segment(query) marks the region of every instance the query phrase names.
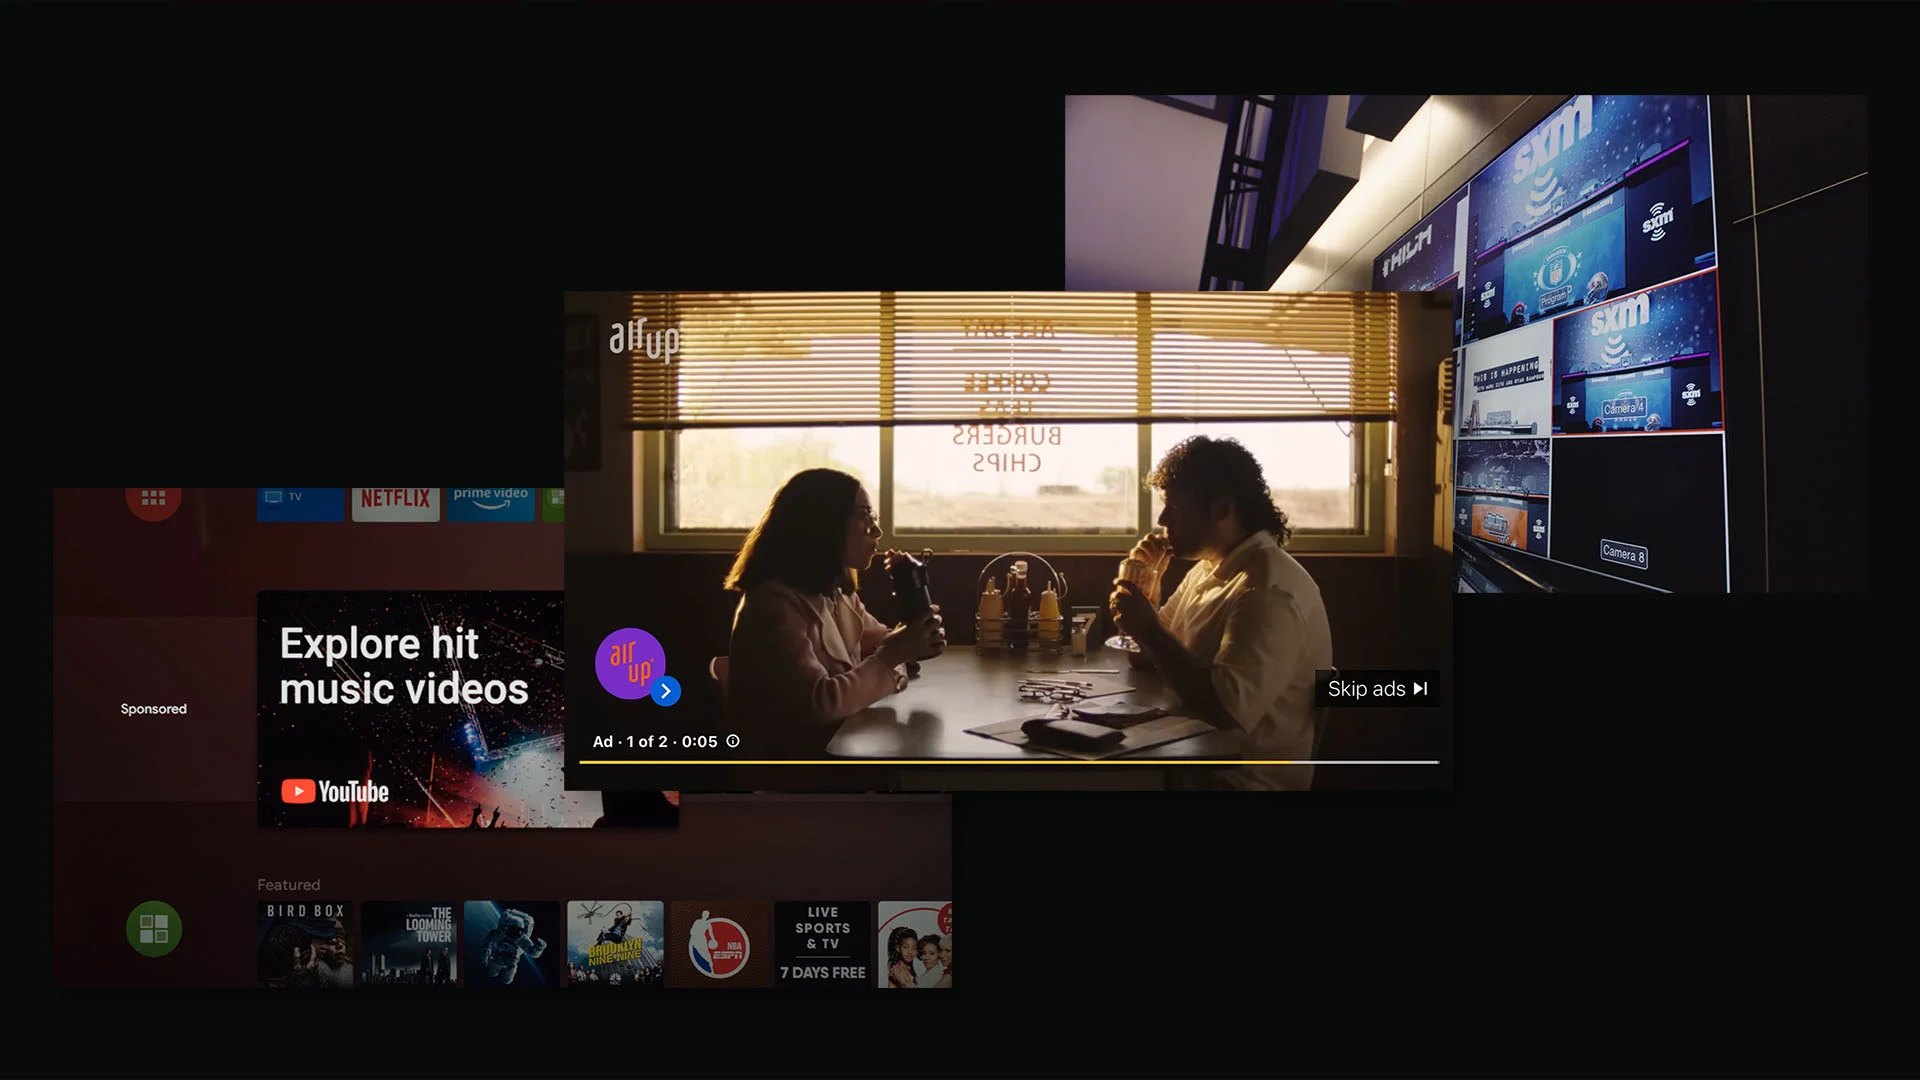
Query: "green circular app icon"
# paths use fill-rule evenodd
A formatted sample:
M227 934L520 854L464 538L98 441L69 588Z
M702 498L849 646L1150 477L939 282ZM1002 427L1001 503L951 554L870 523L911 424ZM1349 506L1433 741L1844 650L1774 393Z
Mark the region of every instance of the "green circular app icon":
M126 928L128 940L135 951L145 956L156 957L167 955L177 946L181 935L181 921L177 911L162 901L147 901L137 906L128 917Z

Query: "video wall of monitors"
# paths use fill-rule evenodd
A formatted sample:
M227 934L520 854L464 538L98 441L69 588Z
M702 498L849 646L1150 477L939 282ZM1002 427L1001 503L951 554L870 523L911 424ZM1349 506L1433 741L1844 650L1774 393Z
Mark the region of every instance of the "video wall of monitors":
M1719 290L1707 97L1582 95L1571 98L1374 258L1373 289L1455 291L1454 521L1459 591L1513 591L1513 580L1556 591L1726 592L1729 582ZM1492 559L1518 571L1497 586L1471 564Z

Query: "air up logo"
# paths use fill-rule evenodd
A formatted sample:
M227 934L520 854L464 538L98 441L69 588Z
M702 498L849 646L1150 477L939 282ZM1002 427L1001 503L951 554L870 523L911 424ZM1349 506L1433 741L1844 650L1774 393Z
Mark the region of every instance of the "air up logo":
M1533 181L1527 209L1529 220L1537 219L1551 211L1553 200L1564 191L1551 164L1553 160L1591 132L1593 125L1593 100L1591 95L1581 95L1544 123L1516 148L1511 181L1516 184Z
M595 670L603 689L615 697L630 701L651 697L652 684L664 674L664 648L652 634L633 628L625 628L609 634L602 642L595 656Z
M1672 224L1675 218L1675 211L1663 202L1657 202L1650 207L1650 218L1642 223L1643 234L1647 234L1652 241L1657 242L1666 237L1666 226Z
M626 353L638 354L643 351L650 358L671 364L675 355L680 349L680 332L676 327L648 332L644 328L649 318L640 316L624 324L612 323L608 349L616 355Z
M1590 336L1606 336L1604 359L1608 365L1618 364L1631 356L1624 337L1624 330L1651 323L1650 293L1644 292L1635 296L1595 310L1590 319Z

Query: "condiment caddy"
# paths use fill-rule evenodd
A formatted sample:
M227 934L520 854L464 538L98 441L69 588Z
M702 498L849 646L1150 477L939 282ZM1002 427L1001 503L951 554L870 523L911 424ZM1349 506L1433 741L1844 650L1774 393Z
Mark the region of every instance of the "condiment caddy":
M1069 587L1065 577L1040 555L1024 552L1009 552L991 559L982 570L975 587L979 598L975 627L976 651L984 655L1029 652L1047 658L1059 657L1072 646L1075 620L1067 616L1063 607ZM996 565L1010 560L1004 592L992 572ZM1045 574L1036 593L1036 582L1029 579L1029 560L1038 564Z

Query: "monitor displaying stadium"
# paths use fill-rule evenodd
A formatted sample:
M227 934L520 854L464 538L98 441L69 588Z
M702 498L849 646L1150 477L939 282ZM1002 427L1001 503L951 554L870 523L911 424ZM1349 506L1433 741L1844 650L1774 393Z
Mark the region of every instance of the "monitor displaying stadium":
M1456 586L1461 592L1570 591L1728 591L1729 582L1720 313L1708 99L1697 95L1576 95L1555 105L1537 125L1373 258L1374 288L1452 289L1458 317L1452 426Z
M1612 196L1577 211L1566 218L1519 241L1503 252L1504 297L1508 308L1508 329L1561 311L1604 301L1617 293L1625 279L1625 207L1617 196Z
M1576 317L1553 322L1554 411L1553 434L1675 430L1717 430L1721 428L1718 272L1706 271L1624 297Z

